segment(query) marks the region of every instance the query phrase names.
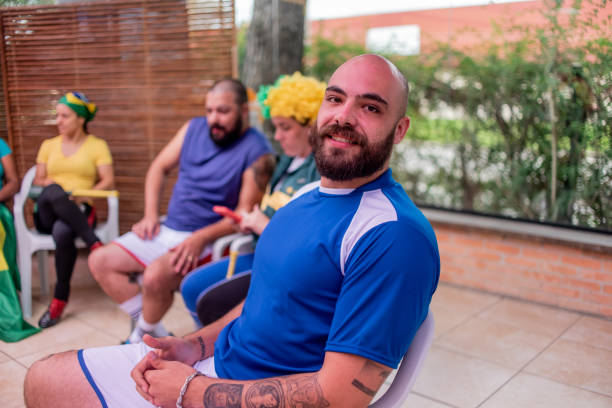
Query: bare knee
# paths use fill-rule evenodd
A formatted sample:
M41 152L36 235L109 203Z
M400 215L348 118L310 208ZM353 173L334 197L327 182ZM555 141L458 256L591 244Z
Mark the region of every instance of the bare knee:
M161 293L172 292L178 288L180 281L180 276L174 272L166 260L164 256L162 256L148 266L144 272L142 286L144 292L153 293Z
M41 406L41 399L38 394L48 385L44 380L45 376L46 368L45 360L39 360L31 365L26 374L24 382L24 397L27 408L33 408Z
M91 272L96 281L101 282L110 279L117 274L127 274L133 272L141 272L144 268L120 247L112 244L108 244L90 253L88 260L88 265Z
M62 395L66 396L66 392L71 389L70 384L74 385L83 380L75 374L79 374L78 362L78 358L75 351L70 351L59 354L52 355L37 361L31 365L26 374L24 382L24 397L27 407L31 408L51 406L61 406L61 404L54 403L55 399Z
M171 271L164 270L161 268L156 267L152 263L145 271L143 275L143 281L142 283L143 291L151 293L169 292L168 283L169 281L168 276Z
M105 266L106 259L108 259L108 250L106 245L102 247L89 254L88 261L88 265L93 277L98 281L104 277L102 272L106 269Z

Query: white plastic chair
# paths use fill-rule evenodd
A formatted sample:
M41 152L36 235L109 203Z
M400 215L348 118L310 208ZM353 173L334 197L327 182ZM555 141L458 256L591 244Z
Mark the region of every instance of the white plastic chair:
M241 233L235 233L218 238L213 244L211 258L211 262L217 261L223 257L226 251L234 240L245 235Z
M42 292L46 295L48 290L47 275L47 251L56 249L51 235L38 233L35 228L29 228L25 222L24 207L35 175L36 167L34 166L27 171L23 178L20 190L14 197L13 213L17 240L17 252L18 263L21 279L21 300L23 315L27 318L31 317L32 311L32 284L31 280L32 274L32 255L37 252L39 274ZM107 196L108 208L108 214L106 222L98 223L95 233L104 244L118 237L119 227L119 211L118 198L116 194ZM85 248L85 243L78 237L75 241L77 248Z
M384 394L369 407L375 408L398 408L404 402L411 390L421 369L432 342L434 333L434 319L432 311L430 309L426 318L415 335L397 370L396 374L391 384Z

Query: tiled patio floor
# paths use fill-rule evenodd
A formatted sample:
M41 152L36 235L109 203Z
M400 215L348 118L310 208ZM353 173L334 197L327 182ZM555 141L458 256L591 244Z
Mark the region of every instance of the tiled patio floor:
M507 407L612 408L612 321L441 284L431 305L436 323L435 339L420 376L404 407L425 408L464 407L503 408ZM58 325L17 343L0 343L0 408L23 407L22 386L27 367L36 360L48 354L69 349L119 343L129 333L129 320L98 288L74 290L65 320ZM164 319L165 326L177 335L184 335L192 330L192 322L178 297L170 312ZM35 301L33 323L42 313L46 304Z

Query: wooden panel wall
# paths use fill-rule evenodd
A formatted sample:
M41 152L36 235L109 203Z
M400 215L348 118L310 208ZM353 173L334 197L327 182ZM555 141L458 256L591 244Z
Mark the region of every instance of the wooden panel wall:
M56 102L65 93L72 90L84 92L99 108L96 118L89 125L89 132L108 141L113 156L116 184L120 192L121 232L125 231L142 216L145 173L151 161L185 121L194 116L202 115L206 90L215 80L233 75L234 7L232 0L122 0L6 9L0 10L1 43L4 93L0 109L4 108L0 128L6 128L4 136L13 149L20 174L35 164L36 153L43 139L58 135L54 120ZM163 212L173 184L173 178L165 187Z

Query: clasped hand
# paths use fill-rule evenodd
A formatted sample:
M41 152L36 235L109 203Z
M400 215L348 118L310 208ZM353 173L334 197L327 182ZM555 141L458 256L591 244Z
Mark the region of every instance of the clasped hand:
M146 334L142 339L146 344L154 349L145 355L143 359L137 363L131 372L137 390L140 395L155 406L174 407L184 381L194 370L192 366L200 358L200 351L188 340L172 337L154 338Z

